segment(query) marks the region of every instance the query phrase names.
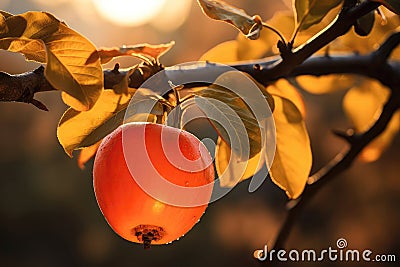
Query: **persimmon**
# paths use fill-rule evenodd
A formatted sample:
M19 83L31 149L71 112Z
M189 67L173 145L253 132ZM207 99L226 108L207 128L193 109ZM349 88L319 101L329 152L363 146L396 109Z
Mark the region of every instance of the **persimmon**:
M116 233L125 239L130 241L144 244L145 248L153 244L164 244L172 242L185 234L197 223L207 207L212 194L214 175L214 170L211 157L205 146L198 138L186 131L164 125L149 123L129 123L121 126L115 130L102 141L95 158L93 173L93 182L95 194L98 204L107 222Z

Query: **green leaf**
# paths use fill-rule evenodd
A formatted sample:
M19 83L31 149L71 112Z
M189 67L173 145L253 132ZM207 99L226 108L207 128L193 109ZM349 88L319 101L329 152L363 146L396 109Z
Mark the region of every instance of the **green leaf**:
M300 31L307 29L313 25L318 24L328 13L332 9L341 4L344 0L293 0L295 9L297 25Z
M312 162L312 155L308 133L301 113L294 103L289 100L278 96L274 96L275 102L275 109L273 114L275 122L276 132L276 148L274 160L270 170L272 181L286 192L289 198L298 198L301 194L305 186L310 173Z
M370 34L373 28L375 20L375 11L372 11L358 19L354 25L354 29L357 34L361 36L366 36Z
M399 15L400 15L400 1L396 0L371 0L371 1L379 3L383 5L390 10L395 13Z
M100 57L102 64L105 64L112 60L113 58L123 56L132 56L140 58L138 59L143 59L150 62L150 63L154 62L158 62L159 57L160 57L166 53L172 48L175 42L171 42L166 44L155 45L147 44L142 44L131 46L124 46L120 48L105 49L101 49L94 53L88 58L87 63L90 63Z
M64 92L63 97L64 101L73 108L81 111L91 109L103 90L103 73L99 58L90 63L86 64L87 59L96 49L94 45L87 39L58 20L51 14L43 12L28 12L20 15L6 15L2 14L0 41L0 49L22 53L29 60L33 60L42 63L46 63L45 74L46 78L53 87Z
M197 0L202 9L205 14L209 17L216 20L220 20L228 23L234 26L238 29L248 38L253 40L258 39L263 26L260 16L255 16L251 17L243 10L235 7L228 4L223 1L217 0Z
M246 86L250 86L248 82L254 83L254 80L250 80L244 81L243 74L238 72L227 72L218 77L214 84L206 88L202 88L194 92L195 96L195 102L197 105L208 118L223 140L229 144L231 148L242 161L248 160L260 152L262 143L260 126L248 103L263 103L260 99L242 98L234 92L227 88L236 88L244 86L243 91L246 96ZM265 88L258 84L256 84L258 88L267 101L267 107L262 107L263 110L274 109L273 99L270 94L266 92ZM216 85L220 84L225 86Z

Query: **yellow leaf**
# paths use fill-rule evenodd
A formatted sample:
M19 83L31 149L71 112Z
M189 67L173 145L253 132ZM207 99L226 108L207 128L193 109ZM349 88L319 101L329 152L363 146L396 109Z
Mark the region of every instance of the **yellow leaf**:
M243 10L232 6L220 0L197 0L202 9L205 14L209 17L216 20L220 20L228 23L234 26L238 29L248 38L253 40L258 39L263 26L260 16L255 16L251 17Z
M2 14L3 22L2 22L0 38L0 49L3 49L24 54L27 59L37 61L42 63L46 63L45 72L46 78L53 87L64 92L63 98L66 103L75 109L81 111L88 110L92 107L99 97L103 88L103 71L98 57L90 63L86 64L87 60L96 49L92 43L78 33L69 28L63 23L58 20L51 14L43 12L28 12L18 15L10 15Z
M234 187L237 183L242 181L251 177L262 168L265 162L264 151L262 151L257 154L252 158L246 161L241 161L237 155L230 149L229 145L219 137L216 148L215 160L216 168L220 182L220 187Z
M200 61L207 61L219 63L231 63L237 61L238 61L237 52L238 44L236 41L232 40L231 41L227 41L220 44L211 49L201 56Z
M330 50L333 51L358 52L356 53L364 54L369 53L377 49L380 45L385 39L390 34L399 27L400 22L400 18L398 15L394 15L388 11L386 9L382 8L386 20L383 24L382 18L377 14L375 14L375 21L371 31L369 35L364 37L357 35L353 30L349 31L344 35L333 42L330 46Z
M294 8L296 15L296 19L299 29L303 30L307 29L313 25L319 23L328 13L331 10L342 3L344 0L323 0L325 1L317 0L294 0Z
M275 102L275 108L274 115L276 131L276 148L274 160L270 170L272 181L285 191L289 198L298 198L303 191L309 175L312 163L312 155L308 133L300 112L295 105L289 100L278 96L274 96Z
M100 139L98 142L88 147L84 147L79 150L79 155L77 160L78 164L78 165L82 171L85 167L85 164L92 158L94 157L103 139ZM129 120L125 120L125 123L132 122L155 122L155 116L154 116L150 114L146 114L142 113L144 114L136 114L128 119Z
M86 64L87 60L96 48L92 43L82 36L61 23L59 30L50 37L45 39L47 52L47 65L45 71L45 76L52 86L66 93L63 98L66 104L79 111L85 111L91 109L98 99L103 89L103 71L99 59L92 63Z
M118 95L112 90L104 90L101 96L93 108L89 111L77 111L71 108L68 109L63 115L59 123L57 130L57 136L66 153L71 156L73 150L83 147L87 147L93 145L122 124L125 113L124 111L128 105L132 95ZM91 135L96 129L100 133L88 143L87 137Z
M127 111L127 115L131 116L137 114L146 113L150 113L154 115L160 116L164 115L164 111L170 111L172 107L170 103L165 99L153 91L149 89L145 88L141 88L136 91L131 100Z
M6 12L2 10L0 10L0 14L3 15L4 18L9 18L7 17L13 16L13 14Z
M19 38L4 38L0 40L0 48L6 50L23 54L28 61L34 61L44 63L46 62L46 52L44 48L44 44L42 40L23 39Z
M79 152L79 154L77 162L78 162L78 166L83 170L85 168L85 164L92 158L94 157L100 145L102 140L100 140L95 144L91 146L84 148L82 148Z
M90 63L96 60L99 56L102 64L105 64L112 60L113 58L123 56L132 56L137 57L141 59L147 59L151 61L151 62L158 61L159 57L160 57L171 49L175 42L171 42L166 44L155 45L147 44L140 44L132 46L124 46L120 48L105 49L101 49L95 52L87 59L87 63Z
M387 101L389 94L389 90L376 81L372 80L366 80L359 86L351 89L346 95L343 102L344 110L347 116L354 126L356 132L360 133L368 130L380 115L383 105ZM377 160L384 151L388 148L395 136L400 131L400 112L397 112L393 117L384 132L368 145L360 154L360 159L369 162Z
M271 85L266 88L267 92L273 95L279 96L287 99L291 101L301 113L303 118L306 116L306 112L305 105L303 99L301 95L294 86L293 86L285 79L280 79Z
M356 132L363 132L369 128L377 119L381 111L382 106L386 101L389 95L389 90L378 82L374 80L369 79L365 79L360 85L355 87L348 91L344 98L343 103L343 107L346 114L354 126Z
M243 60L253 60L275 55L279 55L277 44L279 37L273 32L269 30L260 31L260 37L256 40L250 40L241 34L238 35L236 40L228 41L220 44L206 52L201 58L200 60L207 60L212 62L227 63ZM294 30L294 18L292 13L286 12L277 12L272 19L268 20L266 24L278 29L285 37L289 38ZM305 34L300 38L296 38L302 42L306 41L312 34Z
M273 99L270 94L265 91L264 87L255 82L246 75L240 72L234 71L230 71L219 76L213 85L203 88L198 88L198 90L193 92L196 95L194 100L197 105L208 118L224 141L230 144L231 149L243 160L254 157L261 150L262 136L259 121L268 117L271 114L267 111L274 109ZM252 109L257 108L259 115L258 119ZM263 97L265 101L259 100ZM262 115L259 110L262 110ZM241 96L238 95L243 92Z
M216 46L205 53L200 60L222 63L230 63L241 60L250 60L261 59L259 58L280 54L276 46L279 39L276 34L268 30L260 31L260 37L256 40L250 40L241 34L238 35L236 40L227 41ZM292 34L294 26L294 19L292 14L287 12L277 12L272 19L267 22L273 27L279 28L282 34L287 37Z
M6 22L6 18L1 12L0 15L0 34L3 34L7 32L8 31L8 27Z
M353 86L356 82L356 77L348 75L327 75L319 77L312 76L308 75L303 75L305 76L300 76L296 78L296 82L299 87L308 92L314 94L324 94L331 93L339 91L347 90Z
M387 127L384 132L375 139L365 148L363 150L360 154L360 159L366 162L370 162L375 161L380 158L383 152L389 147L393 140L400 131L400 110L393 115L393 116Z
M0 35L0 49L21 53L29 60L33 60L38 62L45 63L46 59L45 43L44 39L57 31L61 23L55 17L48 13L42 12L27 12L27 13L16 15L9 14L5 16L3 15L5 19L2 26L3 30Z
M275 33L269 30L262 30L260 36L257 40L249 40L241 35L237 36L238 45L237 52L238 60L254 60L272 56L279 55L280 51L278 49L277 44L280 39ZM281 12L276 12L273 17L266 22L267 24L276 29L287 39L291 38L295 29L295 19L292 12L283 11ZM330 14L317 26L311 28L298 34L293 45L295 47L304 43L321 30L333 19Z
M154 94L145 90L140 90L130 89L129 94L117 94L112 90L104 90L101 96L92 109L88 111L77 111L71 108L64 113L59 123L57 130L57 136L66 153L72 157L72 151L78 149L91 146L93 145L124 123L129 122L144 121L155 122L155 116L153 113L159 112L159 100L155 98ZM155 106L152 114L140 112L141 104L145 105L143 101L152 101L151 104Z
M2 14L5 19L5 23L7 26L7 31L6 31L0 35L0 39L7 38L17 38L34 39L38 39L42 40L51 35L57 31L61 22L52 15L48 13L44 12L31 11L18 15L13 15L9 14L5 16Z

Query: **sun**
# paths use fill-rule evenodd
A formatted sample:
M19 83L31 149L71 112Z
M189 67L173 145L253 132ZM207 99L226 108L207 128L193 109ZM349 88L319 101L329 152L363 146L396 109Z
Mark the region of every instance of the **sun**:
M157 16L157 14L161 12L167 1L167 0L101 0L92 0L95 7L101 16L113 23L123 26L139 26L145 24L149 22Z

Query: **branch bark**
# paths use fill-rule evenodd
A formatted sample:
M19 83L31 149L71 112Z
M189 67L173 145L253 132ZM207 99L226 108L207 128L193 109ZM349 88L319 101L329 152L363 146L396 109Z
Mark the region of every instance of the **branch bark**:
M398 46L400 42L400 33L394 33L383 43L379 49L369 55L363 56L357 56L358 60L355 62L349 62L347 58L343 57L331 58L323 57L311 59L307 61L301 66L295 69L290 75L294 76L307 74L318 76L333 73L347 73L362 74L378 80L389 88L391 92L388 100L384 106L380 115L376 122L365 132L361 134L345 134L341 133L337 135L343 138L350 144L350 148L339 154L329 163L314 174L309 177L308 183L300 199L294 201L288 205L288 214L279 232L275 241L274 248L277 250L284 248L285 243L298 216L311 199L319 192L321 188L331 181L341 173L348 169L362 150L372 141L384 131L396 111L400 109L400 81L398 78L400 74L399 66L397 62L386 62L394 48ZM325 61L325 68L321 68L318 72L314 67L319 65L321 61ZM309 72L312 68L313 72Z
M293 51L286 51L285 56L281 57L268 58L261 61L243 64L236 64L232 66L237 69L248 73L261 83L266 85L280 78L286 77L292 73L294 69L302 63L317 51L338 37L344 34L350 29L357 19L377 8L380 4L368 1L363 1L360 5L355 5L355 1L351 0L345 0L343 7L335 22L326 29L322 31L302 46ZM18 75L10 75L0 71L0 101L11 101L31 103L41 109L48 110L43 104L34 99L34 95L39 92L55 90L46 80L44 76L43 67L39 67L37 70ZM146 79L162 69L162 66L152 66L141 65L130 77L129 87L138 88ZM104 70L104 89L112 89L114 85L119 84L126 75L126 71L122 70L117 66L112 70Z
M0 102L16 102L29 103L34 105L40 109L47 111L46 106L42 103L34 98L35 94L41 92L56 91L57 89L52 86L46 79L44 73L44 67L41 66L35 70L20 74L12 75L4 72L0 72ZM141 64L130 76L129 86L133 88L139 88L144 81L162 69L164 68L161 65L149 66L145 64ZM119 65L118 62L112 70L104 70L104 89L113 89L114 86L120 83L126 76L129 70L119 70Z

